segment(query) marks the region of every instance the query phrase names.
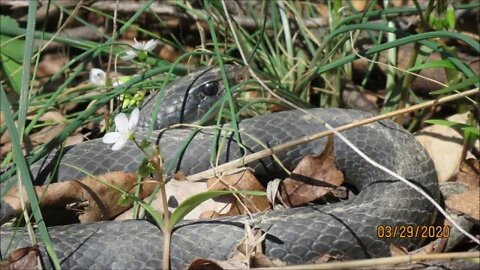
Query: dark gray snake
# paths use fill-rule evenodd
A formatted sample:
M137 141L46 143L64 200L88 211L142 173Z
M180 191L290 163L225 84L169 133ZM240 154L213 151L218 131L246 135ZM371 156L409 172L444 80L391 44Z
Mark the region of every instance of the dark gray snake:
M364 258L389 256L391 242L411 249L419 241L415 238L378 238L377 231L378 226L421 225L431 225L435 210L429 202L410 187L370 165L336 137L334 148L337 167L342 170L349 185L358 191L357 195L345 202L323 205L314 205L291 209L277 210L256 215L248 222L267 233L263 251L268 257L277 258L290 264L307 263L324 254L343 255L353 258ZM145 220L113 221L52 227L49 231L62 266L67 269L103 269L107 268L152 269L161 267L162 235L157 227ZM431 159L412 135L391 121L381 121L341 132L357 147L378 162L420 186L435 198L440 198L435 170ZM206 258L224 260L229 258L245 234L245 216L219 219L184 222L177 226L172 236L171 269L183 269L196 258ZM242 120L239 125L241 130L256 137L268 146L272 146L324 130L323 125L310 116L296 110L292 110ZM62 163L74 164L94 174L119 170L136 171L142 156L133 144L128 144L124 150L115 152L97 139L71 147L62 157ZM171 86L175 91L167 91L161 119L191 121L178 116L178 111L187 105L182 102L186 92L179 91L178 85L191 86L187 96L201 103L209 104L221 94L222 83L216 70L201 71L205 75L192 84L192 76L183 79L178 83ZM204 130L197 133L182 156L177 168L188 175L209 169L211 145L215 137L212 131ZM152 139L159 144L168 164L190 131L183 129L173 129L154 133ZM371 116L359 111L339 109L309 109L310 113L317 115L335 127ZM278 154L279 159L290 169L305 155L321 153L325 144L325 138L295 147ZM278 174L278 169L272 158L265 158L250 165L260 179L269 179ZM230 134L225 142L220 159L221 163L241 157L242 153ZM34 176L44 176L52 171L54 154L33 166ZM81 177L82 174L67 166L61 165L55 176L58 180ZM13 234L11 229L1 229L1 249L3 256ZM248 154L264 148L246 136L241 136ZM30 245L28 238L22 233L17 233L14 241L21 241L16 247ZM153 106L147 102L141 118L144 123L150 116ZM173 96L177 103L169 102L168 94ZM182 98L174 97L174 93L181 93ZM233 67L229 74L235 73Z

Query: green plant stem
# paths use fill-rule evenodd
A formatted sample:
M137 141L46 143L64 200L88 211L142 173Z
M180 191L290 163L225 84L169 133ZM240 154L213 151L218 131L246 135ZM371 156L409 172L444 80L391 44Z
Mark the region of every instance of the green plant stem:
M398 109L406 108L405 107L408 102L409 96L409 90L413 81L414 77L412 73L407 73L404 78L402 85L400 101L399 100ZM421 16L421 22L419 32L419 34L423 33L428 30L428 25L427 21L433 9L433 0L430 0L424 16ZM421 46L421 43L415 42L410 55L410 57L407 65L407 69L414 67L417 60L419 51ZM395 122L402 125L404 120L404 114L401 114L396 117ZM416 0L414 1L418 8L419 6L418 1ZM418 13L422 14L421 8Z

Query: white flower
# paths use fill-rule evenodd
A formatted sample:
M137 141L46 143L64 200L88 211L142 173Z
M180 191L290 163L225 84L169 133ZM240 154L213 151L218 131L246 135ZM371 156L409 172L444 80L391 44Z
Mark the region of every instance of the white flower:
M90 71L89 78L90 82L95 85L104 86L113 86L115 87L121 85L130 79L130 76L126 76L115 78L111 78L111 85L106 82L106 72L100 69L94 68Z
M94 68L90 71L89 78L90 82L96 85L100 85L102 86L106 85L106 74L103 70L95 68Z
M128 61L134 59L139 53L143 52L145 53L154 50L159 43L157 40L152 39L146 42L141 43L134 39L135 43L132 47L133 47L133 50L128 50L125 55L120 57L123 61L124 60Z
M139 109L135 108L132 112L129 119L124 113L118 114L115 118L116 131L107 133L102 139L103 143L109 144L113 144L112 150L116 151L122 149L130 138L134 135L137 128L137 124L139 119Z

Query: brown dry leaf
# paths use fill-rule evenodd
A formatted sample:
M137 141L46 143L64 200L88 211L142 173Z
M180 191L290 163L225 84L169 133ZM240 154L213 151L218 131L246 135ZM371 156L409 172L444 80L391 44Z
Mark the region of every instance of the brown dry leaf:
M445 204L449 209L463 213L474 219L478 222L480 222L480 189L472 189L468 191L461 194L455 194L450 196L445 200Z
M84 136L81 134L76 134L68 137L67 138L65 142L65 146L69 146L78 144L84 141Z
M416 139L419 141L429 154L433 161L437 172L439 182L444 182L455 177L459 170L463 148L463 144L464 140L461 135L455 129L440 125L432 125L424 128L415 134ZM468 113L463 114L457 114L447 118L447 120L455 122L464 123L468 120ZM466 157L473 157L472 153L468 152Z
M187 177L183 171L177 171L173 176L173 178L179 181L187 181Z
M457 176L457 182L461 182L466 184L470 189L479 189L480 187L480 160L472 158L469 158L463 162L459 170L459 172Z
M279 267L287 265L279 260L273 260L266 256L263 252L263 243L265 239L266 234L262 230L254 228L253 229L246 223L246 236L239 244L233 254L228 261L225 261L221 263L237 264L241 265L242 264L247 265L251 268L264 267Z
M461 166L457 175L457 181L466 185L469 189L465 192L460 194L454 194L447 197L445 201L445 205L451 210L463 213L479 222L480 220L480 161L474 158L470 158L464 161Z
M396 245L397 244L393 243L390 246L391 257L400 256L406 255L431 254L436 254L441 253L444 251L448 238L440 238L434 241L433 241L426 245L415 250L409 252L405 247Z
M228 190L232 189L236 190L265 191L265 189L261 183L256 179L251 170L247 169L238 172L224 176L220 179L216 178L210 178L207 182L208 190ZM245 213L248 208L248 212L255 213L271 209L268 200L265 196L238 195L242 200L242 202L235 201L226 216L231 216ZM226 197L234 197L230 195Z
M66 58L55 54L47 54L43 57L42 61L39 64L37 71L37 77L41 78L50 77L54 74L58 72L65 66L68 61Z
M390 245L390 249L391 255L392 257L399 256L408 255L409 253L407 249L405 247L397 245L398 244L393 243Z
M369 4L370 0L355 0L357 1L352 1L351 3L354 9L358 12L363 12Z
M43 128L39 131L31 135L30 136L30 140L33 145L36 145L51 141L51 140L57 136L64 130L65 126L66 125L55 125L53 126L48 126Z
M78 216L78 221L85 223L111 219L132 206L132 200L120 206L119 202L122 194L102 183L93 177L87 177L80 180L74 180L51 184L47 186L35 186L36 192L39 198L42 198L40 204L42 211L46 213L45 218L49 224L56 224L65 222L66 216L72 216L72 212L66 210L67 206L70 210L74 210ZM137 175L133 173L121 172L111 172L97 177L133 195L137 184ZM16 216L21 213L21 206L18 188L13 187L4 198L4 202L14 209ZM158 182L152 180L144 181L139 197L143 198L151 194ZM48 217L55 214L63 220L54 220ZM59 216L58 211L65 214Z
M193 261L192 261L188 267L187 266L187 270L214 270L235 269L248 269L247 265L245 263L241 263L234 261L235 262L220 261L205 259L197 259Z
M48 122L48 121L57 123L62 124L67 122L66 118L59 112L55 111L49 111L40 116L39 120L44 122Z
M335 189L342 184L344 180L343 173L335 167L335 158L333 154L333 136L329 136L324 151L318 156L307 156L302 159L293 172L283 183L281 191L282 200L291 207L298 206L318 199Z
M7 256L4 261L0 261L0 269L10 270L38 269L37 264L38 260L37 259L39 252L38 245L34 245L36 246L32 246L16 249L10 252Z
M439 238L434 241L433 241L426 245L411 252L409 253L412 254L436 254L444 252L446 245L448 241L448 238Z
M353 259L345 255L335 255L323 254L325 255L320 255L314 259L314 264L322 264L332 262L338 262L349 261Z

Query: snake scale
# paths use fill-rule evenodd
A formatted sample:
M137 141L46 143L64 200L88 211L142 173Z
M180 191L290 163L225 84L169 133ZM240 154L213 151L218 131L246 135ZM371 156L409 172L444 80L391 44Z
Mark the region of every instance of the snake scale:
M312 205L257 214L247 222L265 232L264 252L268 257L282 260L290 264L308 263L325 254L342 255L353 258L365 258L389 256L392 242L408 248L414 247L420 239L410 238L377 238L377 226L430 225L435 212L433 205L411 188L369 164L339 139L334 138L334 151L337 166L344 174L347 183L359 192L349 200L325 205ZM145 220L113 221L50 227L49 231L62 267L68 269L156 269L161 268L162 234L156 226ZM378 162L420 186L437 200L440 195L434 165L426 152L410 133L391 121L381 121L341 132L358 148ZM230 257L245 234L246 217L239 216L209 220L187 221L177 226L172 236L171 269L183 269L196 258L225 260ZM214 68L196 72L180 79L167 88L155 128L181 121L191 121L195 112L199 115L204 112L197 109L211 104L223 94L223 85L218 69ZM67 149L61 158L61 165L54 176L58 181L81 177L82 173L64 165L68 163L78 166L94 174L119 170L136 171L141 160L141 152L130 142L122 151L112 151L109 146L96 139L79 144ZM269 147L324 130L324 126L315 118L296 109L256 117L239 121L240 130L253 136ZM197 173L210 168L211 143L216 138L212 130L202 130L196 134L175 168L189 174ZM172 161L172 157L190 133L189 129L169 129L153 132L151 139L160 145L167 164ZM372 116L359 111L340 109L309 109L310 113L318 116L335 127ZM307 144L303 144L278 153L278 157L288 169L292 169L304 155L321 153L326 143L324 138ZM278 174L279 167L270 157L248 164L260 179L269 179ZM233 134L227 134L220 157L220 164L238 158L244 154L233 138ZM3 256L13 236L16 247L31 245L25 233L13 234L13 229L1 228L1 252ZM51 173L57 152L32 165L33 175L42 180ZM265 148L247 136L241 136L247 155ZM152 99L143 106L140 119L143 127L148 124L153 108ZM237 68L229 66L228 71L230 83L235 83ZM146 132L139 132L138 136L145 136ZM40 253L45 257L43 246Z

